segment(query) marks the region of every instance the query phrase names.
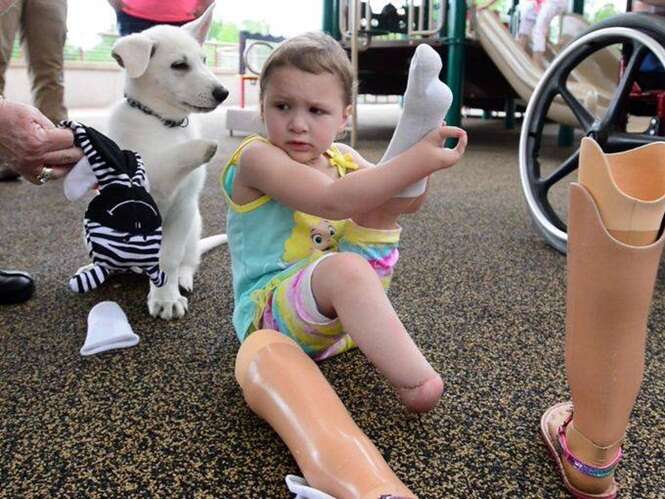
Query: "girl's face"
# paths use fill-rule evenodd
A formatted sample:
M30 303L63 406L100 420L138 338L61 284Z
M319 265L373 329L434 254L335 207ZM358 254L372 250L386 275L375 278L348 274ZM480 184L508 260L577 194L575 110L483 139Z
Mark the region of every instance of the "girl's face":
M293 67L279 67L272 73L264 91L262 103L262 112L267 131L268 139L276 146L282 149L294 160L306 164L314 164L331 145L338 134L342 132L350 112L350 106L345 106L342 86L337 76L326 72L319 74L308 73Z

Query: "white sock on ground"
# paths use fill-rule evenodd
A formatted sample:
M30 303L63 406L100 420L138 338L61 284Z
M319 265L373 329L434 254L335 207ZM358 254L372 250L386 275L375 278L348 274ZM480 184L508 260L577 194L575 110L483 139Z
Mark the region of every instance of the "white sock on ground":
M403 98L403 111L390 143L379 165L383 164L414 145L432 130L439 127L442 123L452 102L453 97L449 87L439 80L442 64L440 56L433 48L426 44L421 44L417 48L411 61L406 91ZM416 197L425 192L427 179L423 178L397 195L397 197Z
M114 349L130 347L139 343L139 336L133 332L126 315L117 303L109 301L105 301L99 303L92 308L88 316L88 328L85 342L80 351L80 355L87 356Z
M335 498L317 489L315 489L308 485L304 478L294 475L287 475L285 480L290 492L296 495L295 499L335 499Z

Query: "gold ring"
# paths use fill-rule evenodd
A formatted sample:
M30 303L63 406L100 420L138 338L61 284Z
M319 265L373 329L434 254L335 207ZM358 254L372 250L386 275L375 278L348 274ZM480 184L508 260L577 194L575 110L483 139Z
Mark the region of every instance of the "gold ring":
M53 168L44 167L41 172L37 178L38 183L41 185L45 184L47 182L52 178L53 178L54 172Z

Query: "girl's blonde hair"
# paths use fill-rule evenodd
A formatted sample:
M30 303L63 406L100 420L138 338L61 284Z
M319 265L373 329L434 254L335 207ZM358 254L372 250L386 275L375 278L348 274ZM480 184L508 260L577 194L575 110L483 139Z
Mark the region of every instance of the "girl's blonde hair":
M260 78L260 101L263 102L263 97L272 74L277 69L283 67L294 67L302 71L315 74L326 72L330 73L338 77L342 86L345 105L350 105L352 101L353 75L352 67L345 51L335 39L322 32L308 32L286 40L272 52L263 66Z

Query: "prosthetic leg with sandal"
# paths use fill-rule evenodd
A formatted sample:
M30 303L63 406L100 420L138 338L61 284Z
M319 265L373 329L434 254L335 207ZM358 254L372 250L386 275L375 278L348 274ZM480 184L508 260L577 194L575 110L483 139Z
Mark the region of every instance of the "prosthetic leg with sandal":
M586 138L581 141L579 183L571 184L569 201L567 310L566 321L566 368L573 401L558 404L547 410L541 420L542 436L559 469L566 488L577 498L615 498L618 490L614 478L614 471L622 456L621 443L643 378L647 320L665 237L659 232L665 210L665 142L646 145L623 153L605 154L594 140Z
M337 498L381 499L412 498L416 497L395 475L376 448L355 423L313 360L291 339L275 331L261 330L253 333L242 343L236 360L235 375L247 403L254 412L269 423L287 445L309 484L313 487Z

